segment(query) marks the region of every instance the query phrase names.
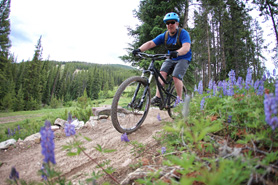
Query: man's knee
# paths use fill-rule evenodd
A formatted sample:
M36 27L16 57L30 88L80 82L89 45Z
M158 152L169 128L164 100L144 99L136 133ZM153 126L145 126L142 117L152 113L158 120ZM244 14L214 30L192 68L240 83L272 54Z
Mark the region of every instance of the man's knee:
M173 77L174 82L181 82L182 80L174 76Z

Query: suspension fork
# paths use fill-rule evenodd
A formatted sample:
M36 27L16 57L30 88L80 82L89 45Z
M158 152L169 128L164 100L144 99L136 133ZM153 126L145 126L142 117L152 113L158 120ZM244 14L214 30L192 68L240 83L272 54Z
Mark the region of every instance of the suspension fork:
M132 101L128 104L129 106L140 110L142 108L144 100L148 91L148 90L150 83L150 82L152 78L153 74L151 73L149 78L147 82L147 84L143 92L142 96L140 100L140 102L136 107L132 106L134 103L136 99L138 93L141 86L141 83L138 84L134 93L133 98L132 96ZM144 75L145 71L144 70L141 76L143 79Z

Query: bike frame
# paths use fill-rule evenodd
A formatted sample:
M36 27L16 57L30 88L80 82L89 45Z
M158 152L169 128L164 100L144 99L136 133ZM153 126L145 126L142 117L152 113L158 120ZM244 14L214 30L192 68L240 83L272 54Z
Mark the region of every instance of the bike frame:
M155 60L157 60L160 58L154 59L156 58L152 58L152 60L147 70L143 70L141 77L145 77L145 73L149 73L150 75L147 81L147 85L144 90L141 100L137 108L141 109L142 106L148 89L152 80L153 76L155 77L155 81L159 92L161 97L162 103L160 107L159 107L161 111L164 108L170 108L167 106L170 106L170 98L175 96L169 92L171 90L172 86L173 78L171 77L169 81L166 81L166 80L155 67L154 64ZM132 99L132 103L131 104L133 103L140 87L140 85L139 83ZM159 80L159 77L167 87L167 89L163 87ZM162 58L166 56L167 55L161 55Z

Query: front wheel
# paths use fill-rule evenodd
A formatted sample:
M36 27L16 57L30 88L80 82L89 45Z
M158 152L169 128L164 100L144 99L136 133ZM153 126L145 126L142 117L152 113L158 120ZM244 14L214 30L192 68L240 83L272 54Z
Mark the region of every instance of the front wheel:
M150 105L150 89L148 85L147 80L142 77L136 76L128 79L123 82L118 89L113 99L111 113L112 124L117 131L121 133L125 133L129 134L137 130L141 126L145 119L148 113Z
M168 106L167 110L168 114L171 118L174 118L176 116L173 110L173 108L177 106L179 104L177 103L181 103L177 100L177 95L175 87L173 86L170 91L170 93L174 95L175 96L171 96L168 100ZM180 97L180 101L184 101L187 93L187 90L183 84L183 86L182 97Z

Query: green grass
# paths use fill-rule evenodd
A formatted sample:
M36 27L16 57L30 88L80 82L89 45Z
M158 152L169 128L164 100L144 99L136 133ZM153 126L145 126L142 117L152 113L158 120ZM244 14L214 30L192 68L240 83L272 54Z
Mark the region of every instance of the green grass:
M10 117L10 119L15 119L14 121L12 120L8 123L4 123L0 124L0 141L4 141L8 139L13 138L17 140L19 138L23 139L32 134L37 133L44 124L45 120L48 120L53 124L56 119L60 118L65 120L67 117L67 113L74 110L76 108L74 107L65 107L67 108L48 109L44 109L32 111L20 111L16 112L0 113L0 118L6 117ZM8 129L16 133L12 136L8 136ZM18 130L18 126L20 126L20 133Z

